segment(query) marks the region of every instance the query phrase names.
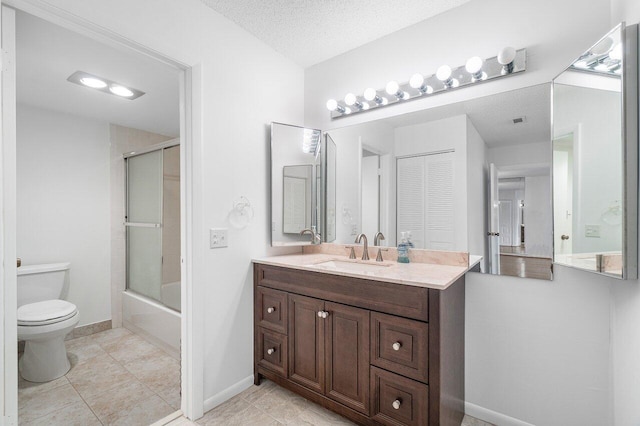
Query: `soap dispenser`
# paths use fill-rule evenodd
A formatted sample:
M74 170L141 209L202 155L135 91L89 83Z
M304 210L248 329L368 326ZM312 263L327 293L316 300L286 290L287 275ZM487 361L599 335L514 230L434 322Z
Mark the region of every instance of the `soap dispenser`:
M408 251L409 247L406 239L405 232L401 232L401 239L399 244L398 245L397 249L398 255L397 262L400 263L410 263L410 260L408 255Z

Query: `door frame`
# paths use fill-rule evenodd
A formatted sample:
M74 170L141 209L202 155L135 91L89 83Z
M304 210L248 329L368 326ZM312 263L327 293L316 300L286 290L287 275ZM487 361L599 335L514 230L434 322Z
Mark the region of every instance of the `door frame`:
M181 261L182 300L181 331L181 411L188 418L194 420L202 416L204 407L204 304L196 302L202 298L193 281L193 259L196 246L194 235L194 197L200 184L198 172L200 163L198 153L201 147L201 135L199 131L201 120L201 65L186 64L57 7L38 0L1 0L2 6L17 9L113 47L128 50L150 57L179 70L180 117ZM0 241L4 265L0 265L0 302L4 312L2 329L0 335L4 350L0 360L16 368L7 369L3 367L0 397L0 426L17 424L17 349L15 257L16 244L15 237L16 212L15 115L16 110L15 97L6 100L4 87L1 93L3 103L2 114L2 139L0 143L0 164L2 168L0 180ZM9 126L9 135L5 131L5 116L10 118L13 113L13 126ZM7 61L3 50L3 69ZM15 24L12 35L15 39ZM12 88L15 92L15 77Z

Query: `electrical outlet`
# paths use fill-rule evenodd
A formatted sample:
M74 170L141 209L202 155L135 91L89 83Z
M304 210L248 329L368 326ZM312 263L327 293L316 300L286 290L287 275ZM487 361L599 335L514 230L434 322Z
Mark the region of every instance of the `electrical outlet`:
M352 227L351 231L351 235L353 236L357 235L358 231L358 227L357 224L353 224Z
M220 248L228 246L228 228L211 228L210 231L210 248Z
M600 238L600 225L585 225L585 237L596 238Z

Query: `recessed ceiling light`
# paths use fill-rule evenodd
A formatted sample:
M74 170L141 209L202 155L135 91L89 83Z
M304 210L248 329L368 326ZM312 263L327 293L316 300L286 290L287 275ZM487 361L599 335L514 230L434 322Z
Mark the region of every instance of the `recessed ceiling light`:
M111 85L109 88L110 92L116 95L123 97L130 97L134 95L134 93L129 89L123 86L119 85Z
M100 79L92 77L84 77L79 79L79 81L86 86L98 89L104 88L108 85L105 82Z
M120 83L81 71L77 71L68 77L67 81L97 90L106 93L130 100L136 99L146 93L135 88L127 87Z

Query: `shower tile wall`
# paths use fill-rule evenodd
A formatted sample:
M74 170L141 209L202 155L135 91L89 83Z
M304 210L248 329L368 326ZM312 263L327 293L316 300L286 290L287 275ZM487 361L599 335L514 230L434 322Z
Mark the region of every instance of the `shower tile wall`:
M173 137L156 134L136 129L110 124L110 164L111 170L110 174L111 190L111 293L112 319L113 327L122 327L122 307L121 292L125 290L126 280L126 262L125 258L126 244L126 236L123 224L125 211L125 175L123 153L129 152L173 139Z

